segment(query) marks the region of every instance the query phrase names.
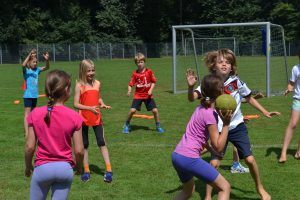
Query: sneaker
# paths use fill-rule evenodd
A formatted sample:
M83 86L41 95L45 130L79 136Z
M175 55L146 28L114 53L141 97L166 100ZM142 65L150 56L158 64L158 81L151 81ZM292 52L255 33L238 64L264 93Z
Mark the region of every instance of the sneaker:
M159 126L157 128L156 126L156 131L159 133L164 133L164 129Z
M111 183L112 181L113 173L111 172L105 172L104 177L104 182Z
M232 166L231 167L231 173L249 173L249 168L247 168L243 166L238 162L234 162Z
M84 182L88 182L90 179L90 173L88 172L84 172L81 176L81 180Z
M130 131L130 125L125 124L123 127L123 132L124 134L128 134Z

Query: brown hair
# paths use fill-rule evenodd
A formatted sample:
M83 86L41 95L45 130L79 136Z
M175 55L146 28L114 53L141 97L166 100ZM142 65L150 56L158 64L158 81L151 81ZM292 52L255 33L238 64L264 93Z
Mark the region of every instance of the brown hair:
M145 58L144 54L140 53L137 53L134 58L135 64L137 64L140 60L144 60L142 61L146 62L146 58Z
M222 94L223 90L223 84L224 84L220 76L219 76L215 74L211 74L204 76L201 82L201 92L202 96L201 101L201 105L205 107L206 108L211 107L211 104L215 101L218 96Z
M79 72L78 81L84 83L84 84L87 83L87 79L86 75L87 73L88 67L93 66L91 67L95 67L95 66L92 60L88 59L85 59L81 61L79 65Z
M237 70L236 57L234 53L229 49L220 49L220 50L208 52L205 57L204 60L206 65L211 73L215 73L215 69L218 59L222 57L229 61L231 65L231 70L230 75L235 75L237 74Z
M44 121L48 124L50 124L50 120L51 112L55 103L58 101L63 101L63 102L67 101L70 96L70 90L71 84L70 75L65 72L66 71L58 70L53 70L49 72L48 72L46 76L45 87L45 92L47 99L48 97L47 111L48 111L44 119Z

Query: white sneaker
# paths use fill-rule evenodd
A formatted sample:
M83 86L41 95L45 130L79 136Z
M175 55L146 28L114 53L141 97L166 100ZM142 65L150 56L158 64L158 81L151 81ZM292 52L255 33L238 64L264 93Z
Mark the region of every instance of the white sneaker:
M231 173L249 173L249 168L247 168L241 165L242 164L238 162L234 162L230 169Z

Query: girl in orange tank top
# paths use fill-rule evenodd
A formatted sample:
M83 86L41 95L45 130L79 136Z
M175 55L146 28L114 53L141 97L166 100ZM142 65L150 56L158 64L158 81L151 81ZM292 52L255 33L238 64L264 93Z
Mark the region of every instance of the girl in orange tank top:
M84 149L84 173L81 177L81 180L85 182L89 181L90 177L90 173L88 157L88 148L89 144L88 135L89 126L93 126L92 127L96 136L97 142L98 147L99 147L105 163L106 168L106 172L104 174L104 182L112 182L112 172L109 155L104 136L104 130L101 115L100 108L108 109L112 108L105 104L100 94L100 90L101 82L95 79L95 68L94 63L90 60L81 60L79 67L79 76L75 88L74 103L74 107L78 109L80 114L84 119L82 127L82 133Z

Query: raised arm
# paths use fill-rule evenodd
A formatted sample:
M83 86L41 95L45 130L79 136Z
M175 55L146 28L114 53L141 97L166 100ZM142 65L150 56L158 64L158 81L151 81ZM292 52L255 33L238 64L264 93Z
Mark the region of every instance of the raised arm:
M218 128L216 124L209 125L208 128L209 133L211 142L211 147L212 145L213 149L219 153L223 153L222 152L225 146L227 140L229 128L229 126L232 114L232 111L228 111L224 116L221 112L218 112L218 113L221 118L223 122L223 125L221 133L219 134Z
M75 86L74 103L74 107L80 110L89 110L96 114L100 113L99 112L99 106L87 106L80 103L80 87L81 85L78 81Z
M29 127L28 134L26 139L25 150L25 176L29 177L32 173L33 169L32 161L34 154L36 146L36 138L33 127Z
M193 101L199 97L198 92L197 94L194 90L194 87L197 82L197 76L196 76L194 71L191 69L187 69L186 73L186 77L188 85L188 100L192 102Z
M45 71L49 69L50 67L49 57L49 53L47 52L46 51L43 55L44 59L45 59L46 65L42 67L41 68L42 71Z
M34 49L32 49L29 53L27 57L25 59L22 64L22 67L26 67L28 62L32 57L36 57L36 50Z

